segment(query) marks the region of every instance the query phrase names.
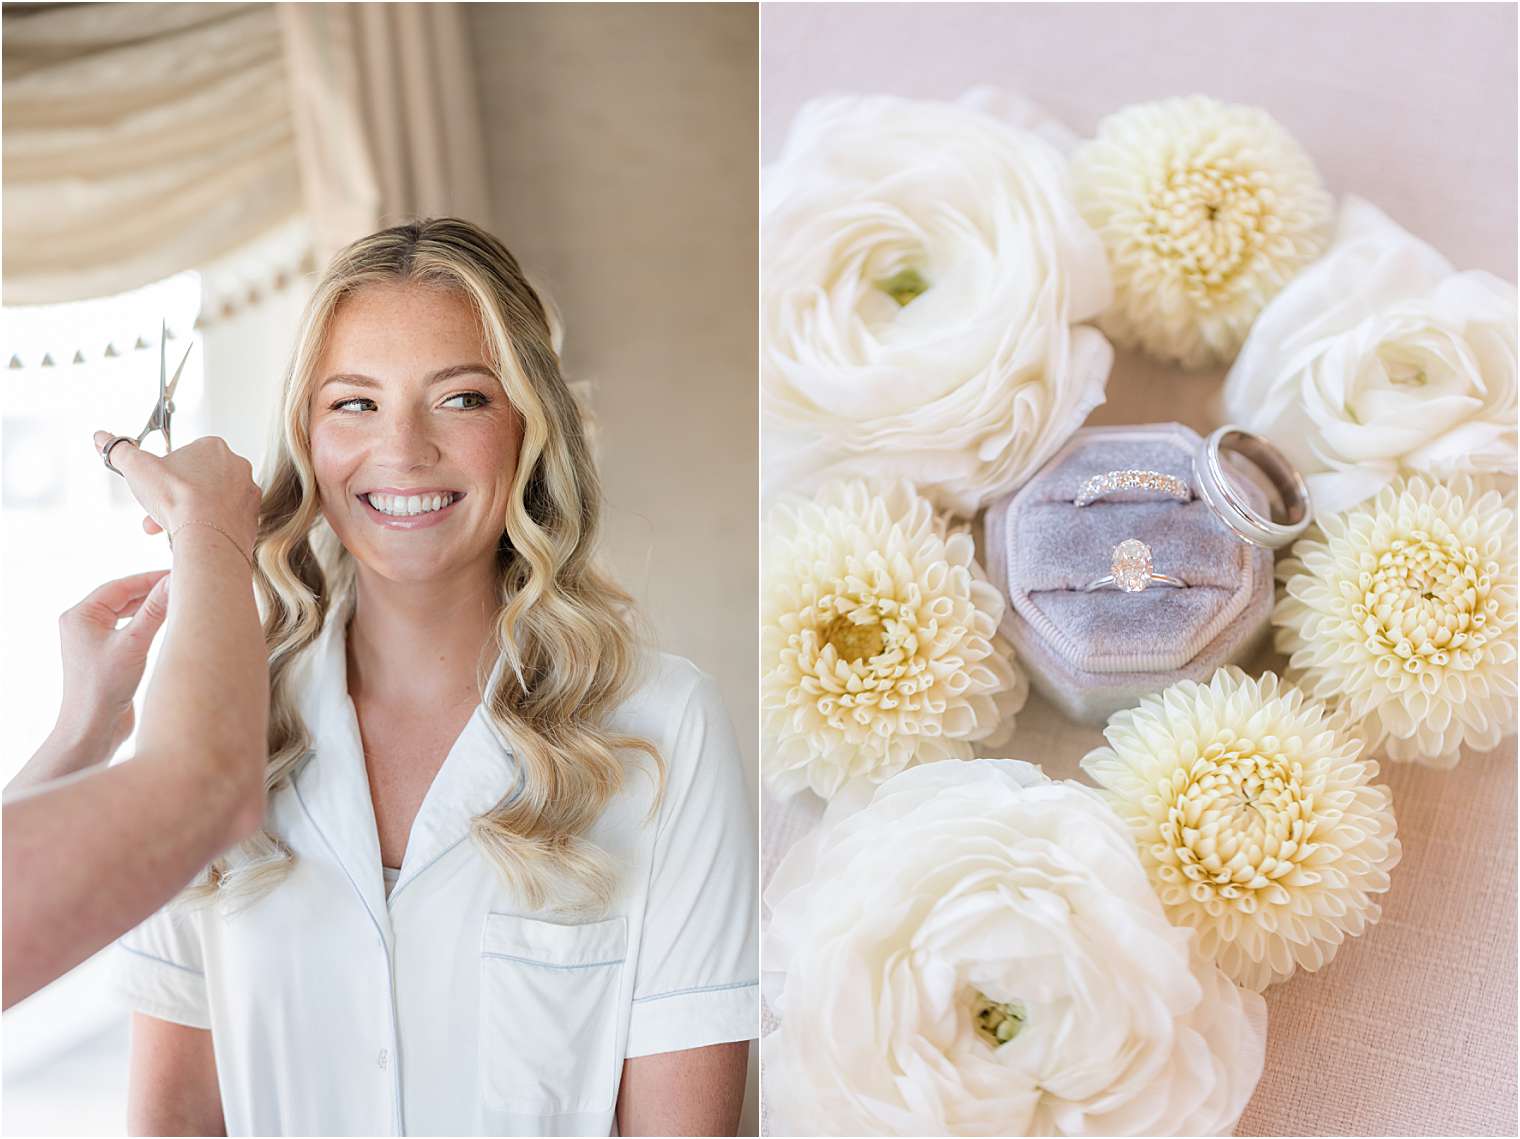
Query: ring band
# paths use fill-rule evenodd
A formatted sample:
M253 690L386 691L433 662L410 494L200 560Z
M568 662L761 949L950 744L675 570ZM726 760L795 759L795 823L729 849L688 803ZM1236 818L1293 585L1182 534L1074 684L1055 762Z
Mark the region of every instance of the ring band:
M1314 516L1307 483L1283 452L1263 437L1232 425L1223 425L1210 434L1194 457L1194 475L1201 497L1230 532L1248 544L1275 550L1291 543L1307 530ZM1261 515L1244 496L1237 482L1232 480L1223 460L1226 451L1239 455L1265 476L1278 496L1283 521Z
M113 466L110 460L110 452L115 445L122 442L128 442L136 446L136 442L133 437L125 436L114 436L101 451L104 464L107 469L125 477L119 469Z
M1187 588L1186 583L1172 576L1153 572L1153 560L1151 548L1141 540L1130 538L1113 547L1111 559L1111 572L1088 583L1084 588L1085 593L1105 588L1115 588L1127 593L1142 592L1154 583L1177 588Z
M1085 481L1074 501L1074 506L1083 507L1108 494L1126 490L1157 491L1182 502L1189 502L1193 497L1191 489L1185 481L1175 476L1148 470L1119 470L1093 476Z

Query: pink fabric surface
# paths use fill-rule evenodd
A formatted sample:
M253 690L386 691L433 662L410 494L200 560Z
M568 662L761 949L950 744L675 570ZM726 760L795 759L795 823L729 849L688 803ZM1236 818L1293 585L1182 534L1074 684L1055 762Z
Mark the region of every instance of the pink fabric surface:
M1463 268L1482 268L1514 281L1516 240L1516 11L1511 5L877 5L804 4L762 6L762 139L765 158L773 158L797 107L824 92L881 92L949 98L976 84L996 84L1032 98L1086 135L1104 113L1130 102L1195 91L1265 106L1307 146L1334 192L1366 196ZM1380 921L1318 974L1299 975L1266 991L1270 1022L1265 1074L1236 1131L1241 1135L1516 1135L1516 750L1513 736L1490 754L1468 753L1452 772L1384 762L1380 779L1391 787L1403 851ZM1120 424L1175 420L1204 432L1216 425L1221 372L1190 375L1121 351L1108 384L1108 400L1087 423ZM1078 777L1078 760L1102 739L1099 730L1072 725L1036 695L1031 697L1003 754L1041 764L1052 778ZM785 850L815 823L822 805L808 796L763 805L762 872L766 881ZM1282 670L1282 657L1264 652L1246 668Z

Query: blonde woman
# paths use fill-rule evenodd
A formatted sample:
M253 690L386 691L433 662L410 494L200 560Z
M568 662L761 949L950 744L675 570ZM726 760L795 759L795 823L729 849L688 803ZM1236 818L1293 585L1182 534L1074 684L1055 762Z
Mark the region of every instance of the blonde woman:
M271 679L265 828L211 867L197 886L119 942L119 978L134 1014L128 1125L135 1134L307 1134L313 1135L734 1133L743 1091L748 1043L757 1033L754 837L733 732L712 680L684 659L646 649L632 631L629 598L593 567L601 495L574 401L561 375L545 308L501 243L463 220L429 219L375 233L339 253L318 285L301 323L265 484L255 557Z

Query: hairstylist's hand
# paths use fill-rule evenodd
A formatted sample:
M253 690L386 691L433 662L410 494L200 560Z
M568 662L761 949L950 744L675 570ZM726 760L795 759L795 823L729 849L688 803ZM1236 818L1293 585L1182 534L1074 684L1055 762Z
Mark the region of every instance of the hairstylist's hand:
M62 665L62 697L57 730L69 738L94 741L102 751L101 760L110 757L131 732L134 724L133 699L142 678L150 645L167 616L170 571L162 568L106 582L61 616L59 623ZM120 630L116 624L123 618L131 618Z
M262 494L253 478L252 464L229 448L223 438L206 435L161 457L141 450L129 441L119 444L111 451L111 462L126 479L129 489L148 514L142 525L147 533L172 532L184 521L195 520L213 523L227 531L246 554L252 552ZM97 454L113 435L107 431L96 431L93 438Z
M133 698L143 676L149 647L167 615L170 570L158 569L106 582L59 617L62 667L62 694L56 723L48 738L6 788L17 789L60 778L108 760L132 731L134 724ZM116 628L122 618L130 618L125 627Z

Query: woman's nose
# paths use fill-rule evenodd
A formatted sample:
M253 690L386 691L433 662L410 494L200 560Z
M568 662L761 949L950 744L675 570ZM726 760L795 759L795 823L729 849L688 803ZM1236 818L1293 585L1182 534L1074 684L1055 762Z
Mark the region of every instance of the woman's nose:
M379 444L382 460L398 467L408 468L432 465L441 457L441 449L433 435L424 413L403 412L387 418L383 427L383 436Z

